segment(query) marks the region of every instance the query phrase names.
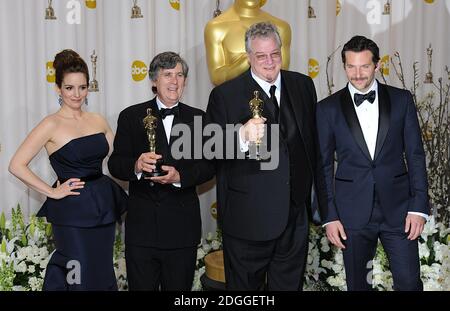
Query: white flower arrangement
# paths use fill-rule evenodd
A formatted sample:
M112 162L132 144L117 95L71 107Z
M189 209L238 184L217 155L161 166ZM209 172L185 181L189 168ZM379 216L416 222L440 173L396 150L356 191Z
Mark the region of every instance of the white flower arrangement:
M192 289L194 291L198 291L202 290L202 286L200 278L205 272L205 266L204 257L211 252L216 251L222 248L222 242L221 233L218 229L215 233L209 232L204 240L202 239L198 247L197 251L197 255L196 268Z
M0 217L0 237L1 241L0 252L0 291L36 291L42 289L44 275L49 258L49 254L53 251L54 247L51 238L51 226L35 216L31 216L27 224L25 224L19 204L12 212L11 220L6 220L3 212Z
M38 218L32 214L26 224L19 205L14 209L12 209L11 220L6 220L4 213L0 214L0 291L38 291L42 290L46 268L51 254L55 248L51 239L51 225L45 222L43 218ZM124 249L124 245L122 241L122 231L120 227L117 227L114 248L114 268L117 280L119 290L128 290L126 275L126 271Z
M342 251L339 250L329 242L322 227L310 226L309 247L304 283L304 289L310 291L343 291L347 290ZM434 217L430 217L419 240L419 249L426 249L425 254L420 250L421 270L421 277L424 284L424 290L431 290L450 291L450 229L440 223L436 223ZM379 242L373 263L372 278L374 289L381 291L394 289L392 275L389 269L389 262L381 244ZM208 253L222 248L222 244L220 231L213 233L209 233L199 246L197 253L197 267L192 290L202 290L200 278L205 271L204 258Z
M124 230L120 226L116 226L116 235L114 245L113 262L115 274L119 291L124 291L128 290L127 276L126 271L125 250L125 246L123 240L123 234Z
M11 220L6 220L3 212L0 217L0 291L41 291L47 263L54 248L51 238L51 225L32 215L26 224L19 205L12 213ZM346 290L345 273L342 252L329 243L322 227L310 226L310 233L309 250L305 274L304 285L304 290L339 291ZM419 253L421 265L421 277L424 284L424 290L450 291L450 229L436 221L434 217L430 217L419 240ZM207 254L222 248L221 231L208 233L198 246L196 268L192 290L202 290L200 278L205 272L205 266L204 259ZM373 262L373 287L377 290L392 290L393 282L388 260L380 243ZM116 232L116 238L114 246L114 268L119 290L128 290L123 237L123 228L118 226Z
M431 216L426 224L423 232L419 239L419 254L421 266L421 277L424 286L424 290L439 291L450 291L450 229L445 227L442 223L436 223L435 218ZM305 290L330 290L339 291L346 290L345 275L342 252L335 247L331 245L325 237L324 228L312 226L310 232L310 244L308 258L308 264L306 268L305 279ZM372 276L373 288L380 291L393 289L393 282L392 275L389 269L389 264L388 259L380 243L379 242L373 263ZM330 247L324 247L326 243Z
M205 273L205 268L204 257L211 252L221 249L222 245L221 235L220 231L213 233L209 232L205 238L201 240L200 244L198 245L196 267L192 289L194 291L199 291L203 289L199 278ZM125 249L123 241L123 230L119 227L116 233L116 237L114 249L114 268L119 290L121 291L128 290L126 271L126 266L124 250Z
M419 255L421 263L421 277L424 284L424 290L438 291L450 291L450 229L445 227L442 223L436 223L434 217L431 217L429 221L426 223L425 228L419 240L421 247L419 247ZM424 246L422 245L426 245L426 251Z

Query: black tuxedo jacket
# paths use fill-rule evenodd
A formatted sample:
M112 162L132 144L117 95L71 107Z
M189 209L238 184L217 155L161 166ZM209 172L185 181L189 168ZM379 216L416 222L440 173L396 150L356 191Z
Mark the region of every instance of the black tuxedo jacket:
M410 92L382 84L378 82L379 123L374 159L372 160L367 147L348 87L346 87L319 103L317 109L317 121L321 159L321 165L325 173L325 182L319 192L323 201L321 214L325 222L340 220L346 228L360 229L369 222L372 210L375 190L386 222L394 227L404 226L405 219L408 211L419 212L429 214L425 157L415 106ZM336 152L337 162L336 172L334 172L334 156Z
M279 155L280 159L278 167L273 170L262 170L258 161L246 159L217 159L217 200L219 221L225 233L243 239L257 241L267 241L278 237L286 227L289 215L290 197L290 184L289 157L281 142ZM249 102L254 96L254 91L258 90L261 98L265 101L262 114L268 119L267 124L276 123L270 113L272 107L267 96L253 78L249 70L238 77L214 88L211 93L207 110L207 122L219 124L224 130L227 124L245 124L251 117ZM298 127L308 158L308 164L313 176L316 168L316 141L314 112L316 100L315 88L311 79L305 75L288 71L281 71L282 86L287 92L282 92L281 96L288 96L293 108L296 123L289 125ZM237 131L234 135L234 142L225 146L224 154L231 153L228 149L232 147L237 155L240 151ZM310 192L304 196L310 199ZM265 134L270 137L270 132Z
M212 163L204 160L184 159L175 160L170 153L170 147L176 138L172 136L168 144L162 121L159 114L155 96L153 100L126 108L119 114L117 131L114 142L114 150L108 162L109 171L114 177L129 182L129 188L128 211L126 221L126 243L135 245L162 248L177 248L195 246L200 242L201 230L201 222L199 202L196 190L196 186L212 178L214 174L214 167ZM138 180L134 172L135 162L142 153L148 152L149 145L143 119L147 114L147 108L151 108L154 115L158 117L156 137L157 153L162 155L165 165L174 166L180 174L181 182L181 189L171 185L156 184L151 188L149 180L142 179ZM193 127L194 116L203 116L205 112L179 102L179 117L174 117L173 126L179 122Z

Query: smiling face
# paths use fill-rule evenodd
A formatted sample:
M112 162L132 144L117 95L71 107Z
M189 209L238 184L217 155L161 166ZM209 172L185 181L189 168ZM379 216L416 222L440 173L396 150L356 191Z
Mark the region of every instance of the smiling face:
M179 62L175 67L171 69L160 69L157 76L156 80L152 81L153 85L157 90L157 95L161 102L168 107L175 105L180 99L182 95L185 85L186 79L183 73L182 65Z
M65 74L60 88L58 88L61 97L63 101L62 105L66 105L71 108L78 109L82 106L88 94L88 86L85 74L80 72L75 73L67 73Z
M251 40L250 45L250 50L248 53L248 57L253 73L260 78L272 84L276 79L281 69L282 60L281 49L276 40L274 36L266 37L257 37Z
M351 84L359 91L364 93L368 90L375 78L375 74L379 69L379 64L375 64L372 59L373 55L371 51L365 50L360 52L346 51L345 54L345 63L344 68L348 79Z

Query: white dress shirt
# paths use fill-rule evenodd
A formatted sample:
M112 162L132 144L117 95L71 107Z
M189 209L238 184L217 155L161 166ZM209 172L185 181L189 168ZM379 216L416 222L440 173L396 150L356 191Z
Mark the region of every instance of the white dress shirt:
M376 95L373 104L366 100L359 106L354 105L354 106L364 138L372 160L374 159L378 129L379 112L378 97L377 90L378 92L378 85L376 80L374 80L371 86L364 94L366 94L373 90L374 90ZM348 88L350 92L351 97L354 104L354 93L361 93L350 83L348 83Z
M173 114L165 117L162 121L164 128L168 144L170 141L170 136L173 122L174 118L174 116ZM156 97L156 101L158 108L158 110L161 110L162 108L167 109L173 108L179 105L177 103L171 107L168 107L162 103L158 97Z

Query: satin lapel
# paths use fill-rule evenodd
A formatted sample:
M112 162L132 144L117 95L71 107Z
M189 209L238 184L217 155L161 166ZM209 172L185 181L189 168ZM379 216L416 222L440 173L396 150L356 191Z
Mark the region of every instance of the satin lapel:
M186 124L188 121L186 118L186 112L184 109L183 104L182 106L180 102L178 105L179 109L179 116L177 117L175 116L173 120L172 126L172 130L175 125L182 123ZM171 148L173 141L179 137L170 136L169 148L170 146Z
M305 110L306 109L304 97L301 95L307 92L303 89L303 85L294 83L296 81L291 81L288 75L284 75L282 70L281 80L283 93L282 91L281 96L281 102L283 102L283 96L288 96L293 110L294 111L294 115L297 125L299 131L303 140L305 139L304 135L303 126L306 121L304 118L307 114Z
M168 164L172 165L173 161L172 152L171 148L173 143L178 137L176 137L171 135L169 136L168 151L168 155L166 158L166 162L168 162ZM175 125L184 122L179 119L182 118L182 108L180 104L178 105L179 109L179 115L178 117L174 116L174 119L173 119L171 131Z
M341 101L341 108L347 123L353 136L361 150L368 160L372 161L369 151L366 144L360 124L348 88L346 87L343 91L340 99Z
M389 129L390 121L391 104L388 92L385 86L378 81L378 93L379 115L379 120L377 137L375 153L374 160L376 160L381 150Z

